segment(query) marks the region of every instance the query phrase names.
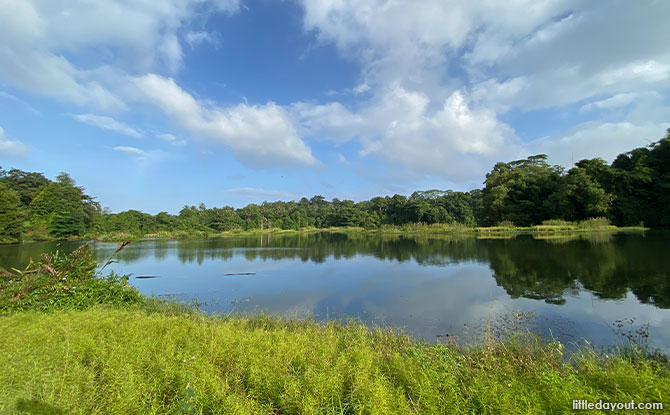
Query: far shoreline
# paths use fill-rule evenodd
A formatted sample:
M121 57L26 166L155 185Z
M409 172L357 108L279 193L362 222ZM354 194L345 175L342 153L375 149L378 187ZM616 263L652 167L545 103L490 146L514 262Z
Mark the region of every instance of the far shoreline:
M65 239L45 239L33 240L29 238L23 240L18 244L25 243L63 241L123 242L128 241L134 242L152 240L198 240L221 239L270 235L293 235L323 233L339 233L355 235L432 236L444 236L475 237L480 239L495 238L511 238L521 235L531 235L540 239L553 236L566 237L592 234L615 233L634 233L651 231L649 227L639 226L617 227L612 225L593 227L570 223L558 225L537 225L525 227L515 226L500 226L480 227L457 224L433 224L384 225L378 228L348 227L341 227L289 229L272 228L248 230L239 229L220 232L189 230L162 231L157 233L137 234L126 232L113 232L89 235Z

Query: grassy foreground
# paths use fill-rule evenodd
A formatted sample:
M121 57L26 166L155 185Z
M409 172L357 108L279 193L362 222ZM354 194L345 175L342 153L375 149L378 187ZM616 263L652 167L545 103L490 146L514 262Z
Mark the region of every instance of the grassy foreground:
M502 340L491 340L466 347L425 344L388 330L372 330L356 323L319 323L307 320L288 320L272 317L209 317L184 307L142 297L121 277L97 278L89 249L84 247L69 257L47 256L21 272L5 273L0 282L0 413L51 414L255 414L346 414L571 413L572 399L670 403L670 367L665 360L651 358L634 348L607 356L587 348L566 356L560 343L545 343L533 335L512 333Z

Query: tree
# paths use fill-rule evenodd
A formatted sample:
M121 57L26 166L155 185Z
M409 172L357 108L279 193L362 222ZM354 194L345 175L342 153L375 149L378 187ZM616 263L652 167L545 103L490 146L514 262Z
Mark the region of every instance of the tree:
M9 188L15 191L19 196L21 202L25 207L29 206L32 201L44 187L52 182L41 173L26 172L16 169L12 169L6 172L3 170L0 176L0 182L2 182Z
M509 220L518 225L527 226L539 223L543 220L549 218L551 208L545 202L550 195L557 189L563 170L558 166L550 166L546 161L547 155L541 154L508 163L498 162L492 171L486 175L485 186L482 192L484 207L484 224L493 225L501 221Z
M21 239L22 226L25 219L25 215L21 207L21 201L18 193L9 188L0 182L0 242L17 242Z
M52 182L45 186L35 198L30 203L32 225L46 229L49 233L58 238L82 235L91 223L95 215L99 214L100 208L93 198L83 193L83 188L76 187L74 182L66 173L61 173L56 182Z
M586 168L576 167L569 171L567 175L562 179L558 189L553 194L549 196L548 201L552 218L559 218L572 221L577 220L582 220L593 217L608 216L614 196L606 192L595 179L590 176Z

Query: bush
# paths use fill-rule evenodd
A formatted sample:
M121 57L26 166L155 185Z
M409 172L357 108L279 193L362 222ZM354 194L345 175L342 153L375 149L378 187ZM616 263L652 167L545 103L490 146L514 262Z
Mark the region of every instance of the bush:
M598 217L596 218L590 218L579 222L578 227L585 229L597 229L606 228L612 225L609 219L604 217Z
M69 255L64 255L58 251L52 254L43 254L39 262L31 262L23 271L15 269L0 276L0 314L24 310L37 310L48 311L60 309L84 310L96 304L104 304L117 306L135 304L144 301L144 297L128 283L128 276L120 276L112 273L103 278L96 274L97 259L87 243Z
M571 221L567 221L559 219L549 219L551 220L546 220L542 221L542 225L545 226L571 226L575 224Z
M515 226L514 222L509 220L503 220L505 221L501 221L495 226L499 227L506 228L514 228Z

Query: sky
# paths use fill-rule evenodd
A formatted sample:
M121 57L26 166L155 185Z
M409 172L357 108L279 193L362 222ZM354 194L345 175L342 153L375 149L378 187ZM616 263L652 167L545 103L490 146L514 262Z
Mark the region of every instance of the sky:
M397 0L0 0L0 167L42 172L51 179L63 170L113 212L131 209L177 213L184 205L233 206L322 195L327 198L365 200L378 195L409 194L416 190L481 188L486 174L496 162L516 160L535 154L547 154L551 163L569 167L579 159L600 157L610 162L620 153L658 141L670 125L670 2L663 0L618 1L524 0L493 1Z

